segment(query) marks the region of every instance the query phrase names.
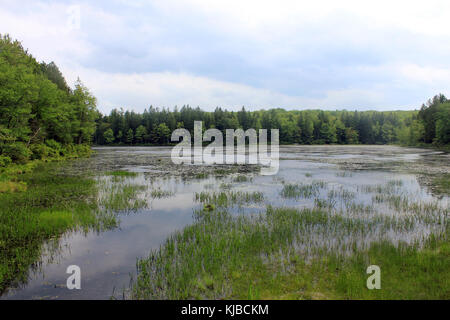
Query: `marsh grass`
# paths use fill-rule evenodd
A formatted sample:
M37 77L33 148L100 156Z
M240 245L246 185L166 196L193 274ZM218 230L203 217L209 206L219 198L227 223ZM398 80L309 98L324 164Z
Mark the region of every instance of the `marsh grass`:
M434 177L432 180L433 185L438 193L443 194L450 195L450 173L446 173L448 174L444 174L441 176Z
M246 182L251 182L252 180L252 178L244 175L239 175L233 178L233 182L239 183Z
M57 237L70 230L82 230L86 231L89 229L102 230L116 226L117 222L114 216L99 210L96 201L97 189L95 180L88 175L68 175L59 173L60 164L50 163L38 165L34 170L25 170L11 177L17 182L27 186L26 191L0 193L1 210L0 215L0 292L5 291L8 286L25 281L30 265L40 259L42 244L48 239Z
M156 189L151 190L150 195L153 198L157 199L168 198L172 196L173 196L173 192L165 190L163 190L160 188Z
M106 175L117 177L136 177L138 173L126 171L120 170L116 170L118 171L111 171L106 173Z
M231 190L233 185L229 183L221 183L219 187L219 189L224 190Z
M339 171L335 174L337 178L338 177L342 177L343 178L348 177L352 177L353 175L354 174L350 171Z
M321 189L325 188L326 183L322 181L313 181L312 184L284 184L280 194L285 198L310 198L318 196Z
M436 201L424 201L406 193L401 180L390 180L383 184L358 186L357 192L372 194L371 203L357 202L356 192L341 187L329 189L323 197L322 189L328 189L326 182L314 181L310 184L283 184L281 195L286 198L314 198L314 207L304 209L267 207L265 213L251 214L232 214L226 209L241 201L253 201L250 195L228 192L196 193L195 200L204 204L203 210L195 210L193 224L174 234L157 250L152 251L148 258L137 260L138 276L132 285L129 298L142 299L362 299L449 299L450 285L450 246L448 240L450 229L449 218L450 210ZM366 285L366 268L372 264L380 265L382 272L382 290L367 290Z
M130 180L124 179L117 180L113 175L113 179L106 179L102 178L98 179L99 191L97 201L101 209L102 210L107 212L130 211L135 211L147 206L147 201L138 196L144 195L148 187L144 185L139 185Z
M264 201L264 196L262 192L253 192L233 191L228 191L212 192L199 192L195 193L194 200L203 204L211 204L220 207L225 208L231 206L240 206L251 203L260 203Z
M342 217L326 209L320 208L299 210L295 209L268 207L265 214L250 217L245 215L232 215L222 210L196 211L194 224L172 235L160 249L152 251L149 257L138 261L138 277L132 286L130 299L245 299L251 298L266 299L280 298L285 299L311 299L315 298L352 299L368 298L379 299L449 298L449 246L447 242L448 232L429 238L424 245L400 243L395 244L382 239L361 246L362 235L377 226L383 227L384 219L367 221ZM378 264L383 271L382 290L367 290L366 285L367 276L365 270L369 264ZM331 239L342 239L330 247ZM338 250L336 246L345 247L346 251Z
M4 292L8 287L13 286L26 282L28 273L35 265L39 265L45 249L44 244L50 240L58 242L60 236L70 231L78 231L87 232L91 230L99 232L117 227L119 223L118 213L124 211L134 211L147 205L147 200L143 196L148 188L135 183L134 179L138 173L123 171L112 171L96 178L89 173L73 172L69 173L63 170L70 164L66 163L52 163L36 162L31 165L15 166L0 174L0 201L1 205L0 218L0 293ZM168 197L170 193L159 189L151 191L151 196L157 198Z

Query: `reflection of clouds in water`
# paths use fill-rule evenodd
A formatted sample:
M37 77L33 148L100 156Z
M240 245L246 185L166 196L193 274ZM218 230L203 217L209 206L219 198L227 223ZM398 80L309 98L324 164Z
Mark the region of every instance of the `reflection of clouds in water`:
M68 298L81 293L70 291L64 288L55 288L43 283L58 284L64 284L67 278L66 267L73 264L80 266L82 274L82 297L87 297L93 292L97 293L97 298L106 298L112 293L113 287L121 288L127 285L129 280L129 274L135 274L135 262L137 257L145 257L151 249L156 249L164 242L168 235L176 230L180 229L191 221L192 211L191 208L183 210L163 210L155 212L144 212L123 217L120 229L104 232L99 235L91 232L86 237L81 233L75 233L66 237L62 242L62 246L68 245L58 260L59 264L43 264L43 274L36 274L29 282L24 290L18 291L14 298L24 298L34 296L45 295L46 290L51 295L57 295Z
M184 194L176 194L173 196L169 198L163 199L157 199L157 201L154 200L151 205L152 209L157 210L166 210L168 211L178 209L185 209L187 204L191 208L194 206L193 197L192 193L188 194L186 193L182 193Z

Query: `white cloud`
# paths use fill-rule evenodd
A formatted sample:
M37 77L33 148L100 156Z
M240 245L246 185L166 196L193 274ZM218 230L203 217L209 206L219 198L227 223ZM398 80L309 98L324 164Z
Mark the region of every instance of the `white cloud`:
M419 105L387 105L387 86L393 86L393 90L399 90L414 77L415 84L420 85L424 75L435 77L435 81L445 80L450 86L450 77L445 78L445 73L440 73L436 76L433 70L423 70L416 66L385 66L383 69L392 74L392 85L387 85L382 83L378 83L367 88L351 87L339 90L326 90L320 98L314 98L286 95L272 90L257 88L251 86L216 80L184 73L172 73L168 72L132 74L120 73L107 73L95 70L79 68L66 72L70 79L74 80L79 76L84 79L86 84L98 98L101 111L107 112L113 108L119 108L132 109L140 112L152 105L156 107L173 107L188 104L194 107L198 106L208 110L213 110L216 106L225 107L231 110L238 110L244 105L248 109L253 110L262 108L281 107L288 109L322 108L331 110L336 109L368 109L372 108L388 110L395 106L398 109L412 109Z

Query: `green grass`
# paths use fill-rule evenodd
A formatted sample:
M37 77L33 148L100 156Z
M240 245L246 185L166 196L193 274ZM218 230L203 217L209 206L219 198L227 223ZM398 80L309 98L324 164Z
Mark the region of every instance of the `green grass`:
M96 182L92 177L80 175L75 176L59 173L58 169L60 164L50 163L45 164L41 163L34 169L17 171L13 174L8 173L8 179L27 186L26 190L11 190L0 194L1 209L0 214L0 292L4 291L7 287L15 282L25 281L29 267L40 258L42 243L49 239L57 237L67 231L72 230L93 228L99 230L115 226L116 222L114 216L99 211L96 200L97 190Z
M450 174L443 174L443 175L436 177L434 177L432 181L434 186L436 187L436 191L437 191L440 193L450 195Z
M173 192L165 190L158 188L159 189L155 189L150 192L150 196L153 198L157 199L168 198L174 195Z
M99 191L97 201L101 209L107 212L130 211L135 211L146 206L147 202L144 198L138 196L145 194L147 187L143 185L138 185L123 179L116 179L117 176L113 176L113 179L101 179L98 181Z
M219 207L226 207L235 205L240 206L250 203L258 203L263 202L264 196L262 192L252 192L232 191L226 190L228 191L214 192L200 192L195 194L195 201L205 204L215 205Z
M313 181L312 184L284 184L280 194L284 198L309 198L317 196L322 188L323 188L327 185L322 181Z
M248 177L244 175L239 175L235 177L234 176L233 182L237 182L238 183L252 181L252 178L250 177Z
M159 250L152 251L149 257L138 261L138 277L132 286L130 298L141 299L339 299L450 299L450 247L448 242L449 228L447 223L444 234L433 235L423 244L406 244L401 242L396 245L382 239L373 241L367 246L359 246L361 235L376 228L389 228L389 223L378 217L372 220L347 218L321 208L299 210L286 208L275 209L268 207L267 212L258 216L232 215L225 210L217 210L213 207L209 210L195 211L196 222L171 236ZM370 290L366 289L366 268L372 264L380 265L382 290ZM321 245L313 242L321 237L325 239L340 239L339 247L330 247L326 241Z
M133 177L137 176L137 173L133 172L118 170L116 171L107 172L106 175L108 175L118 177Z

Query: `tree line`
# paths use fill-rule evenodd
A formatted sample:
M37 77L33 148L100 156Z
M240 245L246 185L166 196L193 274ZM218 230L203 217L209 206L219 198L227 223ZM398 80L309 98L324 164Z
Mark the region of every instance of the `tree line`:
M178 128L186 128L193 134L194 121L203 121L203 129L216 128L223 132L227 129L271 129L276 128L280 130L280 143L285 144L389 144L398 143L406 145L417 145L431 143L441 145L450 144L450 101L441 94L431 99L418 111L345 111L299 110L287 111L283 109L248 111L244 107L238 112L228 111L218 107L212 112L208 112L186 105L179 109L155 108L151 106L142 113L113 109L109 115L102 115L97 121L97 128L94 138L95 143L101 145L121 144L125 145L144 144L165 145L170 143L171 133Z
M74 89L70 88L57 66L52 62L48 64L44 62L39 63L28 51L24 49L19 41L11 39L9 35L0 35L0 167L4 167L12 162L22 163L35 159L41 159L68 156L75 156L83 152L88 152L92 138L96 130L96 120L99 116L96 106L96 99L78 79Z

